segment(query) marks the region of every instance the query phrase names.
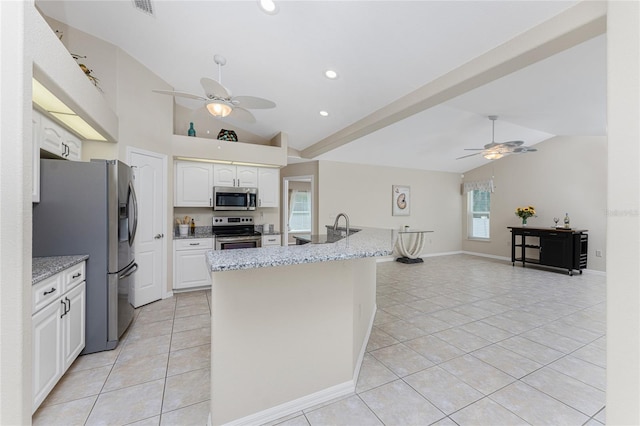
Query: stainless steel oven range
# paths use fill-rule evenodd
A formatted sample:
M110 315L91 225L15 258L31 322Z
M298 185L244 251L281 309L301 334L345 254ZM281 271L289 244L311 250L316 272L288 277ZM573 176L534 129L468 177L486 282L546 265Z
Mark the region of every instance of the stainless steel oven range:
M261 247L261 234L255 231L254 225L252 217L217 217L213 216L212 231L215 237L215 250L223 250Z

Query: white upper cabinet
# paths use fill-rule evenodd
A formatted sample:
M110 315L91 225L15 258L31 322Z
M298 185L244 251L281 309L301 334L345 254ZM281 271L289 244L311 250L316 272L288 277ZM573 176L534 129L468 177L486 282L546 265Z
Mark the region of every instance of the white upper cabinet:
M79 161L81 160L82 143L81 140L48 117L34 110L33 113L34 116L38 115L40 120L39 139L39 145L41 149L68 160Z
M234 187L236 178L236 166L223 164L213 164L214 182L213 186L217 186Z
M221 164L213 164L214 176L214 186L237 187L258 187L258 168L249 166L240 166Z
M44 115L41 115L40 121L41 125L40 132L40 148L56 155L62 156L63 150L62 144L64 137L64 131L62 127Z
M243 187L258 187L258 167L242 166L237 166L237 170L236 174L237 184L236 186Z
M280 171L276 168L258 168L258 207L279 207L279 194L280 190L279 181Z
M176 161L174 173L175 177L174 200L174 206L179 207L212 207L213 203L214 169L213 164L196 162L182 161Z

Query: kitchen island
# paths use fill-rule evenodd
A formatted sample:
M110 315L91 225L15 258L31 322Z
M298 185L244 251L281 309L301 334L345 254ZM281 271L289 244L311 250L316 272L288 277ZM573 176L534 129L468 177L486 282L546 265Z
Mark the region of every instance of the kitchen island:
M391 255L395 236L392 230L362 228L360 232L333 243L275 247L268 250L254 249L207 251L207 262L212 274L211 404L210 411L212 425L229 424L261 424L355 391L356 382L375 314L376 257Z

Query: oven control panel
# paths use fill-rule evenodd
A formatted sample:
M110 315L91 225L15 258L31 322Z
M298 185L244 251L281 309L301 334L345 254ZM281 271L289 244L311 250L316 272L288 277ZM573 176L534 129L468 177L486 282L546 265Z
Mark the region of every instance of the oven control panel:
M219 226L240 225L253 225L253 217L213 217L213 226Z

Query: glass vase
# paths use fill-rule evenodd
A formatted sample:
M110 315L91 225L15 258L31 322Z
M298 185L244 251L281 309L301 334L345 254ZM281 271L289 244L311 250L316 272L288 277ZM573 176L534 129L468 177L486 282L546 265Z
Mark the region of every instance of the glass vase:
M527 225L527 218L522 218L522 227L526 227Z

